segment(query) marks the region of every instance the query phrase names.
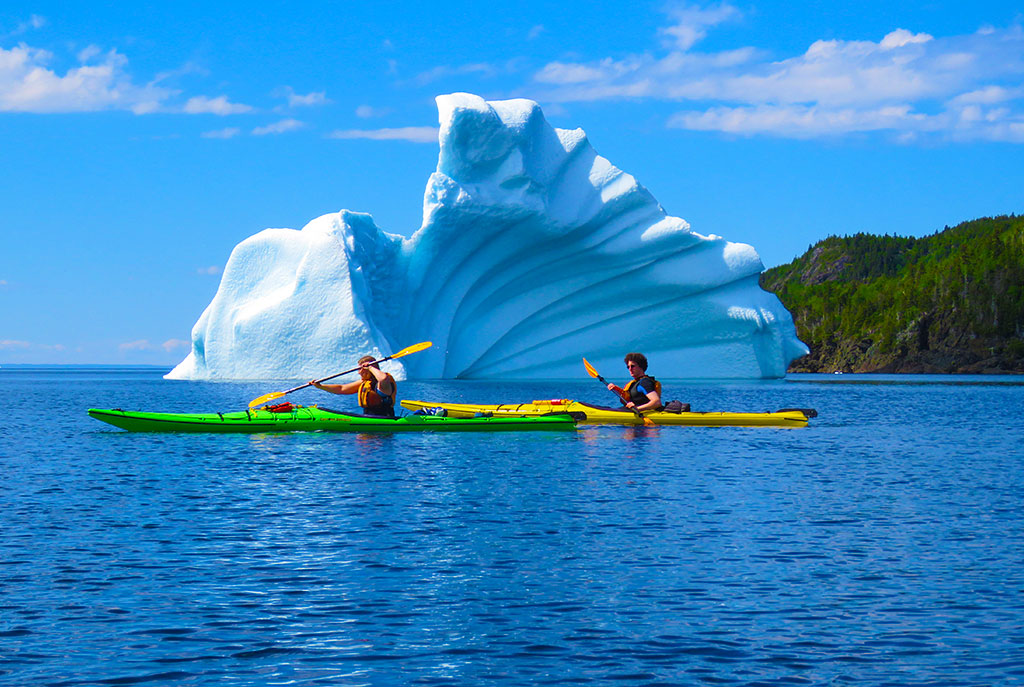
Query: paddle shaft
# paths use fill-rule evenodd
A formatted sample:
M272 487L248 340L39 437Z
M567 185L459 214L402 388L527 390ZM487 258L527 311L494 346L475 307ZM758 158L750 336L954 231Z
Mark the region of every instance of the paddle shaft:
M360 370L362 365L360 366L319 379L293 388L286 391L269 393L259 397L249 403L249 407L252 408L259 405L284 396L295 391L315 385L334 378ZM374 365L389 360L398 358L423 350L432 346L432 342L426 341L408 347L391 355L373 361L367 364Z
M304 388L319 384L343 375L358 371L362 368L362 364L360 366L313 381L293 388L283 392L280 394L285 395ZM392 359L394 356L389 356L367 363L369 365L378 364Z

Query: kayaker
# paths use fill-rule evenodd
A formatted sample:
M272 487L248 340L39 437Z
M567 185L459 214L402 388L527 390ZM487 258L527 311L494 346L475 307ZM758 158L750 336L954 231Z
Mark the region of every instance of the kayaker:
M659 411L663 409L663 405L661 401L661 384L646 373L648 362L646 356L641 353L632 352L627 354L624 359L628 371L633 378L624 389L611 383L607 385L609 389L619 394L624 405L628 408L643 412L652 410Z
M311 385L318 389L336 394L358 394L358 401L365 415L370 415L388 417L394 417L395 400L397 395L397 386L393 376L380 369L373 356L365 356L359 360L361 380L342 384L322 384L312 381Z

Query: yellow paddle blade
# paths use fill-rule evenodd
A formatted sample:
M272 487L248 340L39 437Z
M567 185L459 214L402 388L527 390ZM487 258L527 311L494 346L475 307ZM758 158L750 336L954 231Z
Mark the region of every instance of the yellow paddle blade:
M583 357L583 363L589 375L597 379L600 375L592 365Z
M424 341L407 347L389 357L393 359L398 358L417 352L421 351L432 346L432 341Z
M284 396L286 392L271 392L252 400L248 405L250 409L255 407Z

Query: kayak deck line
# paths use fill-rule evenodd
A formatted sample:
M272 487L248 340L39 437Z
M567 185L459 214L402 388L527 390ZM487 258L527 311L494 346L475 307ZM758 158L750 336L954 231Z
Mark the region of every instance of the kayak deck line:
M122 410L118 409L89 409L88 414L93 418L127 431L148 432L273 433L299 431L362 432L457 431L514 431L573 430L577 419L567 412L531 417L503 415L465 418L423 415L411 415L397 418L362 415L312 406L295 406L287 411L251 410L223 413L166 413Z
M645 419L661 426L738 426L807 427L808 419L818 415L813 409L787 409L771 412L725 412L721 411L676 413L663 411L645 412L642 417L625 408L615 408L590 404L569 399L552 399L513 404L442 403L408 400L400 403L408 410L420 410L426 408L444 408L451 417L469 417L479 413L489 413L496 415L536 417L551 412L569 412L577 416L581 415L580 424L597 425L605 424L642 425Z

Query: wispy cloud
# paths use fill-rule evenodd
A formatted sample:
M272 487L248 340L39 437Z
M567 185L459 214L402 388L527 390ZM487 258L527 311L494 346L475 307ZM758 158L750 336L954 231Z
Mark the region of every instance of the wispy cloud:
M218 265L213 265L206 267L198 268L197 273L201 275L209 275L213 276L221 274L222 268Z
M329 134L327 138L340 139L398 140L418 143L430 143L437 144L440 130L436 127L421 126L417 127L386 128L371 130L337 130Z
M228 139L233 138L241 134L241 129L237 127L226 127L226 128L204 132L201 135L202 138L217 139Z
M19 23L16 28L6 34L0 34L0 37L7 38L12 38L44 27L47 23L46 18L40 15L33 14L26 20Z
M5 340L0 340L0 351L32 351L55 352L61 352L66 350L66 346L62 344L40 344L22 340L14 340L9 339Z
M721 3L707 8L685 5L668 9L668 15L673 21L672 25L659 29L659 33L666 39L667 44L679 50L686 51L699 41L706 37L708 29L722 23L739 18L743 15L738 9L727 3Z
M365 119L381 117L391 113L391 108L375 108L369 105L364 104L357 107L355 111L356 116Z
M0 340L0 350L22 350L31 348L31 343L26 341L7 339L9 340Z
M842 109L832 109L794 105L779 106L763 105L754 107L714 108L705 111L679 113L670 119L669 126L694 130L718 131L742 135L771 134L796 138L808 138L857 132L902 129L926 130L936 128L935 120L924 115L913 113L908 106L883 107L871 110L846 108Z
M183 111L188 114L212 114L222 116L252 112L254 108L248 105L230 102L227 96L223 95L212 98L205 96L195 96L188 99L183 107Z
M118 351L125 352L148 351L155 350L155 347L146 339L143 339L119 344Z
M126 71L127 59L115 50L103 52L96 48L87 48L79 53L80 66L68 69L62 76L47 66L53 58L51 53L22 44L9 50L0 48L0 111L35 113L63 113L108 110L127 110L142 114L158 110L165 101L174 95L174 91L153 85L136 85Z
M172 338L160 344L156 344L147 339L143 339L122 343L118 345L119 352L124 353L152 352L162 350L166 352L173 352L177 350L187 349L191 347L191 342L184 340Z
M160 347L167 352L172 352L176 350L187 349L191 348L191 342L189 341L178 339L169 339L161 344Z
M148 353L162 350L169 353L172 353L177 350L185 350L191 347L191 343L182 339L169 339L163 343L157 344L147 339L139 339L136 341L128 341L118 345L118 350L122 353Z
M295 119L286 119L275 123L261 127L254 128L252 134L256 136L275 135L292 131L305 127L304 123Z
M487 63L474 63L454 67L447 65L438 66L417 75L413 80L416 85L423 86L448 77L457 76L475 75L489 78L503 72L501 68Z
M526 37L528 41L532 41L538 38L545 32L545 28L543 24L539 24L532 27L528 32Z
M285 86L275 90L272 94L274 97L285 98L287 102L287 108L292 109L303 107L317 106L327 104L331 102L326 96L326 91L312 92L304 95L296 93L292 87Z

